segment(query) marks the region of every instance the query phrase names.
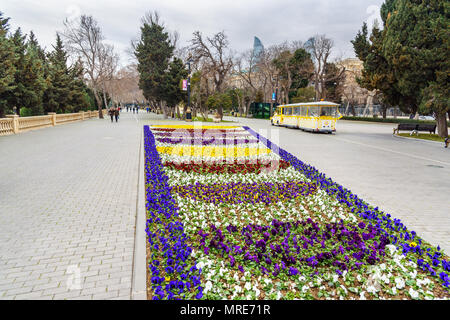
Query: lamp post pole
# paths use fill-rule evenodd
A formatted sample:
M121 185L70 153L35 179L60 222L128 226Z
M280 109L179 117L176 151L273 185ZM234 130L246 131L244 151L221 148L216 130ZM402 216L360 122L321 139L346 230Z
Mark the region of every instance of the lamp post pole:
M190 89L191 73L191 62L190 58L187 62L188 66L188 75L187 88L188 102L187 105L189 110L190 108Z

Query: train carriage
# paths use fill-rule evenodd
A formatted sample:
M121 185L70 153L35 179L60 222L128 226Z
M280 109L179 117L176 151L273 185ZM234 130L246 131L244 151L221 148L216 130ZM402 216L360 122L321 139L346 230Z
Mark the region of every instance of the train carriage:
M313 132L324 132L331 133L336 131L336 121L342 117L338 110L339 104L326 101L319 101L321 102L303 103L284 105L278 106L273 116L270 120L272 125L291 127Z

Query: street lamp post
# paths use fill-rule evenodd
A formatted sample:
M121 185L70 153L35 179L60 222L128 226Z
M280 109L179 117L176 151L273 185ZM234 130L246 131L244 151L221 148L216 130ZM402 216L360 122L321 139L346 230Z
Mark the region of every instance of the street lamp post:
M191 60L190 58L187 62L188 66L188 79L187 86L188 102L188 109L190 109L190 89L191 73Z
M191 91L190 85L191 86L190 80L191 82L191 66L192 60L190 56L187 61L188 69L187 89L187 93L188 97L186 113L185 118L186 121L192 121L192 112L190 107L191 103L191 99L190 95Z
M273 112L273 104L275 104L275 108L278 104L278 84L279 76L277 73L276 78L275 95L275 99L271 99L276 102L272 103L270 112L270 116L272 116ZM273 79L272 77L272 81L275 81L274 77Z

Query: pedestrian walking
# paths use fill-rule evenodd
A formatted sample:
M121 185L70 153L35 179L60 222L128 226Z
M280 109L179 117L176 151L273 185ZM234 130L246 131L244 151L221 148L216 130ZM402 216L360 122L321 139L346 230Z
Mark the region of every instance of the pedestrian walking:
M119 109L115 109L115 112L114 113L116 122L117 124L119 116L120 112Z
M114 115L115 113L113 108L110 108L108 112L111 118L111 122L113 122Z

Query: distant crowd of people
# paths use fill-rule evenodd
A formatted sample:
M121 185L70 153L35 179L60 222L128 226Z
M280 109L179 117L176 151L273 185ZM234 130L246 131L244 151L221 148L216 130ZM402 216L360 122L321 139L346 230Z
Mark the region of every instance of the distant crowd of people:
M117 123L120 117L120 112L122 111L122 107L118 106L119 107L111 107L108 112L111 118L111 122L114 122L114 118ZM132 105L133 106L127 105L126 107L126 111L136 113L136 114L139 113L140 106ZM153 112L157 112L150 107L148 106L145 108L147 113Z

